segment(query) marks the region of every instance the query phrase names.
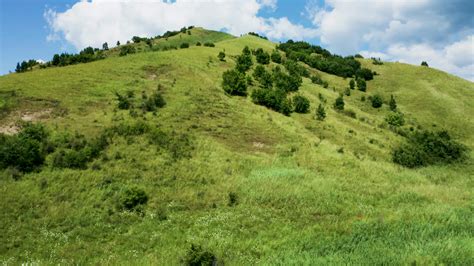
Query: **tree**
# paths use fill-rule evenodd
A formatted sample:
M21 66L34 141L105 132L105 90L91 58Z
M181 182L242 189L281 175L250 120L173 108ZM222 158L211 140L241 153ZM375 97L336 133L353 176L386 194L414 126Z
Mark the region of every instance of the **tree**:
M182 49L189 48L189 43L183 42L185 43L181 43L180 48Z
M394 112L397 110L397 104L395 99L393 95L391 95L391 98L389 104L390 110Z
M237 57L237 63L236 68L238 71L243 73L250 69L253 64L252 59L252 55L251 57L250 51L248 47L245 47L242 54Z
M358 90L365 92L367 88L366 82L365 80L361 78L357 78L357 84Z
M403 114L399 112L391 112L385 117L385 121L390 125L398 127L399 126L403 126L405 122Z
M373 78L373 72L369 69L365 68L361 68L356 71L356 76L364 79L365 80L372 80Z
M105 43L104 42L102 46L103 50L109 50L108 43L106 42Z
M383 104L383 100L381 96L377 94L371 97L371 103L373 108L380 108Z
M310 103L308 99L305 97L300 95L296 95L293 97L293 101L294 111L297 113L306 113L308 112L310 107Z
M271 55L271 60L275 63L280 64L282 62L282 58L280 53L276 50L274 50Z
M53 56L52 65L56 66L60 64L60 58L59 54L56 54Z
M269 64L270 60L270 55L261 48L258 48L255 53L256 57L256 61L261 64Z
M429 67L427 62L426 61L422 61L421 66Z
M236 70L232 69L233 70L228 70L223 73L223 77L222 86L225 92L231 95L236 95L245 96L247 93L247 84L245 74L242 73Z
M218 55L219 56L217 56L220 61L225 61L225 56L226 56L224 51L220 51Z
M351 90L354 90L355 88L355 83L354 79L351 79L349 83L349 86Z
M316 111L316 116L317 120L323 121L325 119L326 115L325 109L323 105L320 103Z
M15 69L15 72L19 73L22 72L21 69L20 63L18 62Z
M341 93L338 98L336 98L334 105L334 107L335 109L340 111L344 110L344 106L345 104L343 99L343 95Z
M120 46L120 41L117 41L116 46Z
M346 96L350 96L351 94L351 90L348 88L346 88L344 92L344 93Z

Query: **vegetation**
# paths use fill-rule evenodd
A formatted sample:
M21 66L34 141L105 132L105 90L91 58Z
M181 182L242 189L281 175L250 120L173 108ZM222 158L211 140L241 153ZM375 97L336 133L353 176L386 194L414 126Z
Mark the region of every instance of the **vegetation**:
M397 111L397 104L395 99L393 95L390 96L389 106L390 110L394 112Z
M217 56L220 61L225 61L225 55L226 57L225 52L221 51L220 51L218 55L219 56Z
M223 77L222 86L225 92L231 95L236 95L243 96L247 95L247 84L246 79L244 74L236 70L229 70L223 73Z
M317 110L316 111L316 119L322 121L326 118L326 114L324 106L320 103L318 106Z
M270 56L269 53L265 52L262 48L258 48L255 53L257 63L262 64L269 64L270 60Z
M375 108L379 108L383 105L383 101L382 97L378 94L375 95L370 97L372 107Z
M250 69L253 64L252 57L250 50L247 45L243 50L241 55L240 55L237 57L236 68L237 71L244 73Z
M403 126L405 123L404 115L402 113L398 112L391 112L386 116L385 120L389 125L397 127Z
M363 91L361 92L366 92L367 88L366 81L364 79L358 78L357 80L357 84L358 90Z
M340 111L344 110L345 103L343 97L342 93L341 95L340 93L339 97L336 98L334 105L333 105L336 110Z
M300 95L296 95L293 97L293 101L294 111L297 113L305 113L309 112L310 104L309 100L305 97Z
M276 63L277 64L281 64L282 62L282 57L280 53L276 50L273 50L271 54L271 58L272 62Z
M39 65L39 62L35 60L32 59L27 61L22 61L20 65L20 63L17 63L17 65L14 71L18 73L25 72L32 69L34 66Z
M422 61L421 64L421 66L429 67L427 62L426 61Z

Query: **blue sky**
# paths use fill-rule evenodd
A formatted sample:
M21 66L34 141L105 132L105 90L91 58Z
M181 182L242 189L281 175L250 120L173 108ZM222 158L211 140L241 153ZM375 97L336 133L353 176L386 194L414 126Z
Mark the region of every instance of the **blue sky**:
M0 75L13 70L18 61L33 59L50 60L56 52L75 52L87 46L99 47L103 42L114 43L118 40L125 41L135 35L144 36L154 36L184 26L195 25L217 30L222 29L236 35L252 31L261 33L276 41L284 41L288 39L304 40L321 45L333 52L344 55L359 53L365 56L374 56L390 61L399 61L418 65L422 61L427 61L431 66L474 81L474 1L466 0L384 0L233 0L223 1L175 0L171 1L147 0L1 0L0 5Z

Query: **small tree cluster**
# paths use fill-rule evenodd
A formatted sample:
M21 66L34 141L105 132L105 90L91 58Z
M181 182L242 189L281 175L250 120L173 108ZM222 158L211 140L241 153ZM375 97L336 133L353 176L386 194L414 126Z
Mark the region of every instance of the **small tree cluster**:
M385 118L385 120L389 125L397 127L403 126L405 122L404 116L402 113L398 112L390 112Z
M120 51L119 56L125 56L129 54L132 54L136 52L135 47L134 47L130 45L125 45L120 47Z
M383 104L383 98L378 94L375 95L370 98L372 107L375 108L380 108Z
M241 72L234 69L230 69L232 70L228 70L223 73L223 77L222 86L225 92L231 95L234 95L243 96L247 95L247 84L245 74Z
M189 48L189 43L183 42L185 43L181 43L180 48L182 49Z
M341 95L340 93L339 97L336 98L334 105L333 105L336 110L340 111L344 110L345 103L343 97L342 93Z
M357 83L358 90L363 91L361 92L366 92L367 88L366 82L365 80L361 78L358 78L356 79Z
M142 207L148 202L148 196L144 190L139 188L134 187L130 188L129 188L124 191L121 197L120 204L121 209L129 211L142 211Z
M269 64L270 60L270 56L269 53L265 52L262 48L258 48L255 52L256 60L259 64L265 64L263 65Z
M329 85L327 81L323 80L320 75L314 75L310 77L312 78L311 79L312 83L320 85L324 87L324 88L328 88Z
M253 65L252 56L249 48L246 46L243 50L241 55L238 56L237 59L236 69L240 72L244 73L249 70L252 66Z
M218 55L219 56L217 56L220 61L225 61L225 57L226 55L224 51L220 51Z
M17 65L14 71L18 73L25 72L32 69L35 66L39 64L40 63L36 60L30 59L32 60L24 61L20 62L22 63L17 63Z
M274 50L271 54L271 59L274 63L281 64L282 60L282 57L280 53L276 50Z
M211 42L205 42L203 45L203 46L208 47L215 47L215 44Z
M293 98L293 103L294 111L297 113L306 113L308 112L310 107L310 103L308 99L306 97L299 95L295 95Z
M421 66L429 67L427 62L426 61L422 61L421 64Z
M326 118L326 112L324 107L322 103L321 102L318 106L318 107L316 111L316 119L322 121Z

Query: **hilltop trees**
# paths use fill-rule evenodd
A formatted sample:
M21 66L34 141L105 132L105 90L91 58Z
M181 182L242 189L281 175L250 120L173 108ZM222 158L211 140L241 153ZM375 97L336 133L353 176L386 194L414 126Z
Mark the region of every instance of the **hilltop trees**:
M421 66L429 67L427 62L426 61L422 61L421 64Z
M263 64L269 64L270 60L270 55L261 48L258 48L255 52L256 60L258 63Z
M108 44L106 41L104 44L103 42L102 49L105 50L109 50Z
M280 64L282 62L282 58L280 53L276 50L274 50L271 54L271 60L275 63Z
M39 62L33 59L31 59L27 61L22 61L21 63L17 63L15 70L15 72L19 73L24 72L25 72L31 69L35 66L39 64Z

